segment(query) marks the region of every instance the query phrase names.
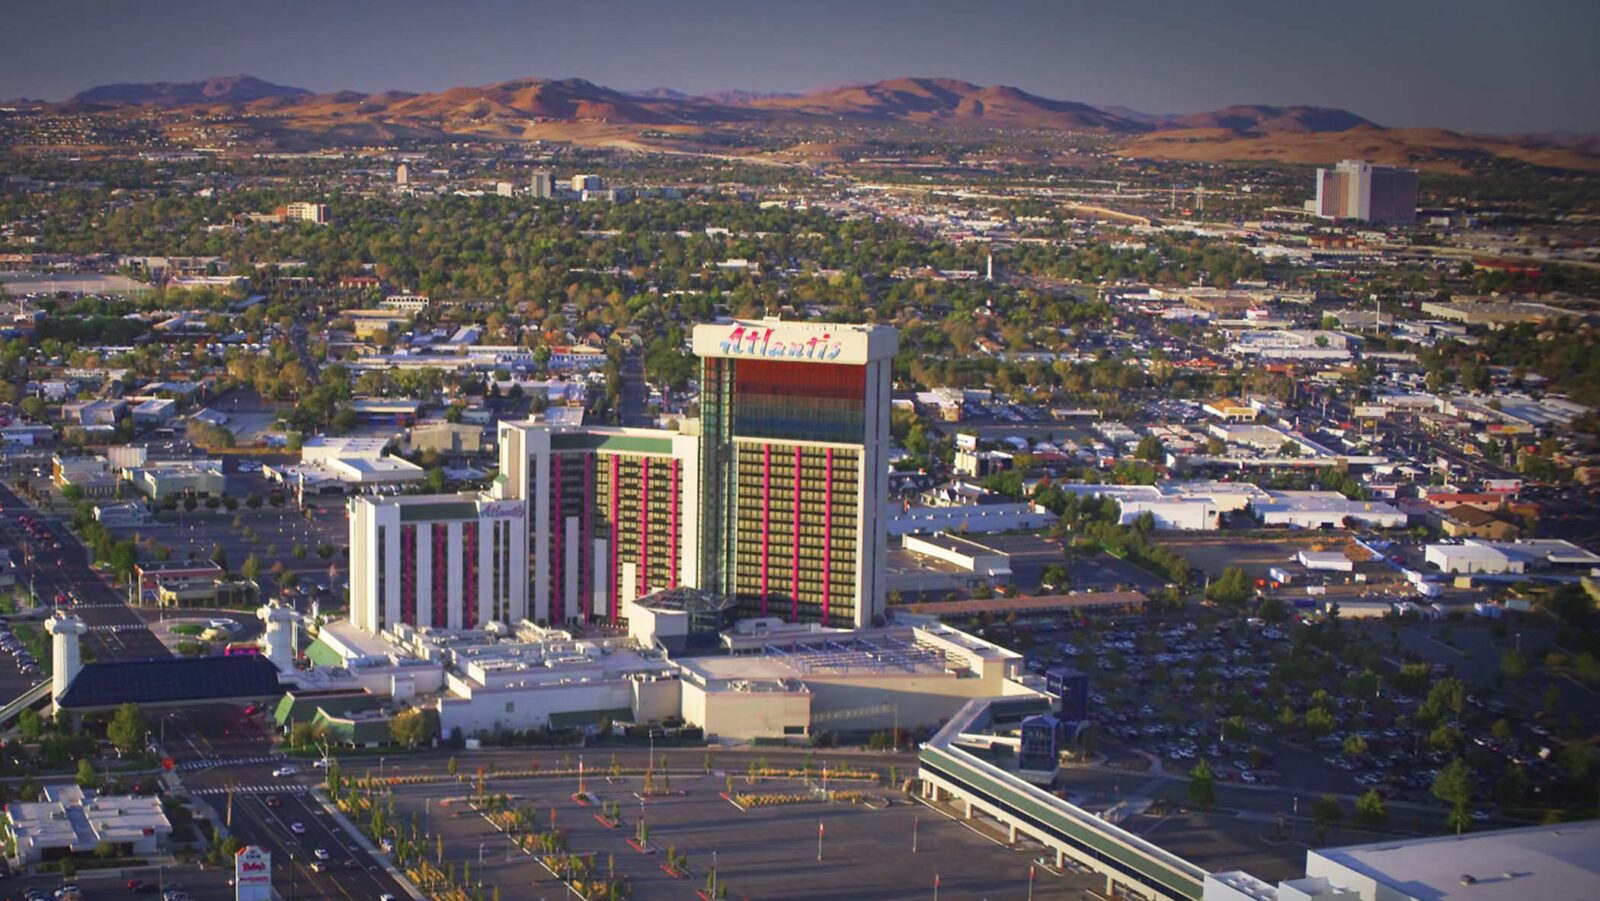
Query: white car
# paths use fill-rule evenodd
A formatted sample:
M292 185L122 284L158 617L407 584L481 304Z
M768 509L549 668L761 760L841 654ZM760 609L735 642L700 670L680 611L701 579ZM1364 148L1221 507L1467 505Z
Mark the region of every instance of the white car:
M313 853L316 860L321 861L328 861L330 857L329 853L326 849L316 848Z
M207 627L221 631L232 631L238 628L238 623L231 619L221 618L208 621Z
M319 758L312 761L312 767L316 769L326 769L328 765L328 761L325 759Z
M285 777L298 775L299 771L295 766L285 765L273 770L274 777Z
M290 825L291 832L297 835L301 835L305 834L307 830L303 823L295 822Z

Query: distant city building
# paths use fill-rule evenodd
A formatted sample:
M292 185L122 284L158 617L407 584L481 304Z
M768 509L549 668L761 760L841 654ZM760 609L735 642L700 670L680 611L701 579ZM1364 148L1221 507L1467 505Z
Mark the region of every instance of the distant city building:
M571 176L570 187L572 191L581 193L587 191L601 191L604 186L603 180L599 175L589 174L579 174Z
M514 186L511 182L505 181L500 181L496 183L496 192L497 196L506 197L510 197L514 195Z
M1417 170L1379 165L1346 159L1332 169L1318 168L1316 178L1316 196L1312 202L1314 211L1319 217L1331 219L1352 219L1369 222L1403 224L1416 222L1418 179Z
M396 167L395 176L395 181L397 186L407 186L409 183L409 168L407 164L402 162Z
M325 224L330 221L327 204L304 202L292 202L283 207L281 219L287 222L309 222L317 224Z
M554 174L548 171L540 170L532 173L531 186L532 196L536 199L553 199L556 195L556 180Z

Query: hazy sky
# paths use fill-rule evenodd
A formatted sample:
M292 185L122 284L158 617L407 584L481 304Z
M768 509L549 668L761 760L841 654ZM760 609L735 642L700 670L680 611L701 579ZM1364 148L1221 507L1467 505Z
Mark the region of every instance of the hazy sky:
M625 90L664 85L693 93L734 88L774 91L908 75L940 75L1016 86L1047 97L1128 106L1151 112L1196 112L1234 103L1309 104L1343 107L1387 125L1430 125L1480 131L1600 130L1600 4L1590 0L1343 0L1038 0L582 0L575 2L424 0L9 0L0 11L0 96L59 100L96 83L177 80L241 73L315 90L429 90L522 77L580 77Z

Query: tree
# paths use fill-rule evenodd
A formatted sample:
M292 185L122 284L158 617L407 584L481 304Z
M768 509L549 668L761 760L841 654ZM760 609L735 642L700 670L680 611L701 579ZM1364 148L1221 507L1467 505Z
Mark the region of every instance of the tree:
M1207 761L1202 759L1191 770L1189 776L1188 792L1191 803L1198 808L1208 808L1215 803L1215 795L1214 774Z
M252 582L259 581L262 568L262 562L260 558L257 554L253 553L249 555L241 566L240 574L245 579Z
M437 714L430 710L412 708L396 715L390 722L390 733L395 742L410 748L414 748L431 740L438 732Z
M78 760L76 779L77 784L82 788L96 788L99 782L99 777L91 762L87 758Z
M23 711L18 718L18 728L24 740L31 741L37 741L43 733L43 722L38 712L30 708Z
M1250 596L1250 585L1247 577L1243 570L1237 567L1227 567L1219 578L1213 581L1206 589L1205 596L1216 603L1233 606L1243 603Z
M1326 735L1335 727L1335 721L1332 715L1325 708L1315 707L1305 713L1304 722L1306 727L1317 735Z
M318 734L315 725L309 721L300 721L293 724L290 731L290 746L296 748L307 748L312 746Z
M1366 828L1373 829L1382 828L1387 822L1388 816L1383 796L1375 789L1370 789L1357 799L1355 807L1355 821Z
M444 492L446 485L446 477L442 468L435 467L427 470L425 474L425 485L428 491L435 494Z
M1512 648L1502 653L1500 660L1500 671L1507 679L1519 680L1527 676L1529 669L1529 664L1526 656L1518 649Z
M1264 599L1259 606L1256 615L1269 625L1277 625L1286 622L1289 617L1289 608L1282 599L1269 597Z
M1447 677L1434 684L1422 708L1428 716L1437 716L1446 711L1451 711L1458 720L1464 707L1466 691L1460 679L1453 677Z
M1438 773L1431 786L1433 796L1450 805L1452 809L1446 821L1446 826L1454 828L1459 835L1471 822L1468 807L1471 803L1475 779L1464 759L1456 758Z
M1368 749L1368 742L1359 734L1354 733L1347 735L1343 742L1343 749L1345 754L1352 757L1360 757L1367 753Z
M1343 819L1343 809L1338 797L1332 794L1324 794L1313 805L1312 813L1313 821L1319 837L1319 842L1329 827L1335 825Z
M1158 437L1152 434L1144 436L1137 444L1135 455L1138 459L1154 462L1160 462L1164 457L1164 445Z
M209 559L214 563L225 571L229 569L228 562L228 557L226 549L222 544L214 544Z
M107 728L107 737L122 753L133 753L143 747L148 725L140 707L131 703L125 703L118 707Z

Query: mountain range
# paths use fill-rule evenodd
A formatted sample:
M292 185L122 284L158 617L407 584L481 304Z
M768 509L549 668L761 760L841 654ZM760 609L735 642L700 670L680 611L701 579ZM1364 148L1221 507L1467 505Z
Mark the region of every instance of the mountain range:
M1555 168L1600 169L1596 137L1564 135L1471 136L1439 129L1386 128L1347 110L1312 106L1237 105L1195 114L1151 114L1123 107L1045 98L1007 85L982 86L951 78L905 78L830 86L803 93L732 91L693 95L665 88L623 92L580 79L521 79L433 92L317 93L240 75L182 83L119 84L94 87L52 107L83 113L112 115L149 108L238 118L277 143L330 144L428 138L518 140L542 138L624 146L689 149L707 133L751 126L892 125L1057 131L1099 134L1114 139L1123 155L1162 159L1328 162L1346 156L1460 171L1476 160L1510 158Z

